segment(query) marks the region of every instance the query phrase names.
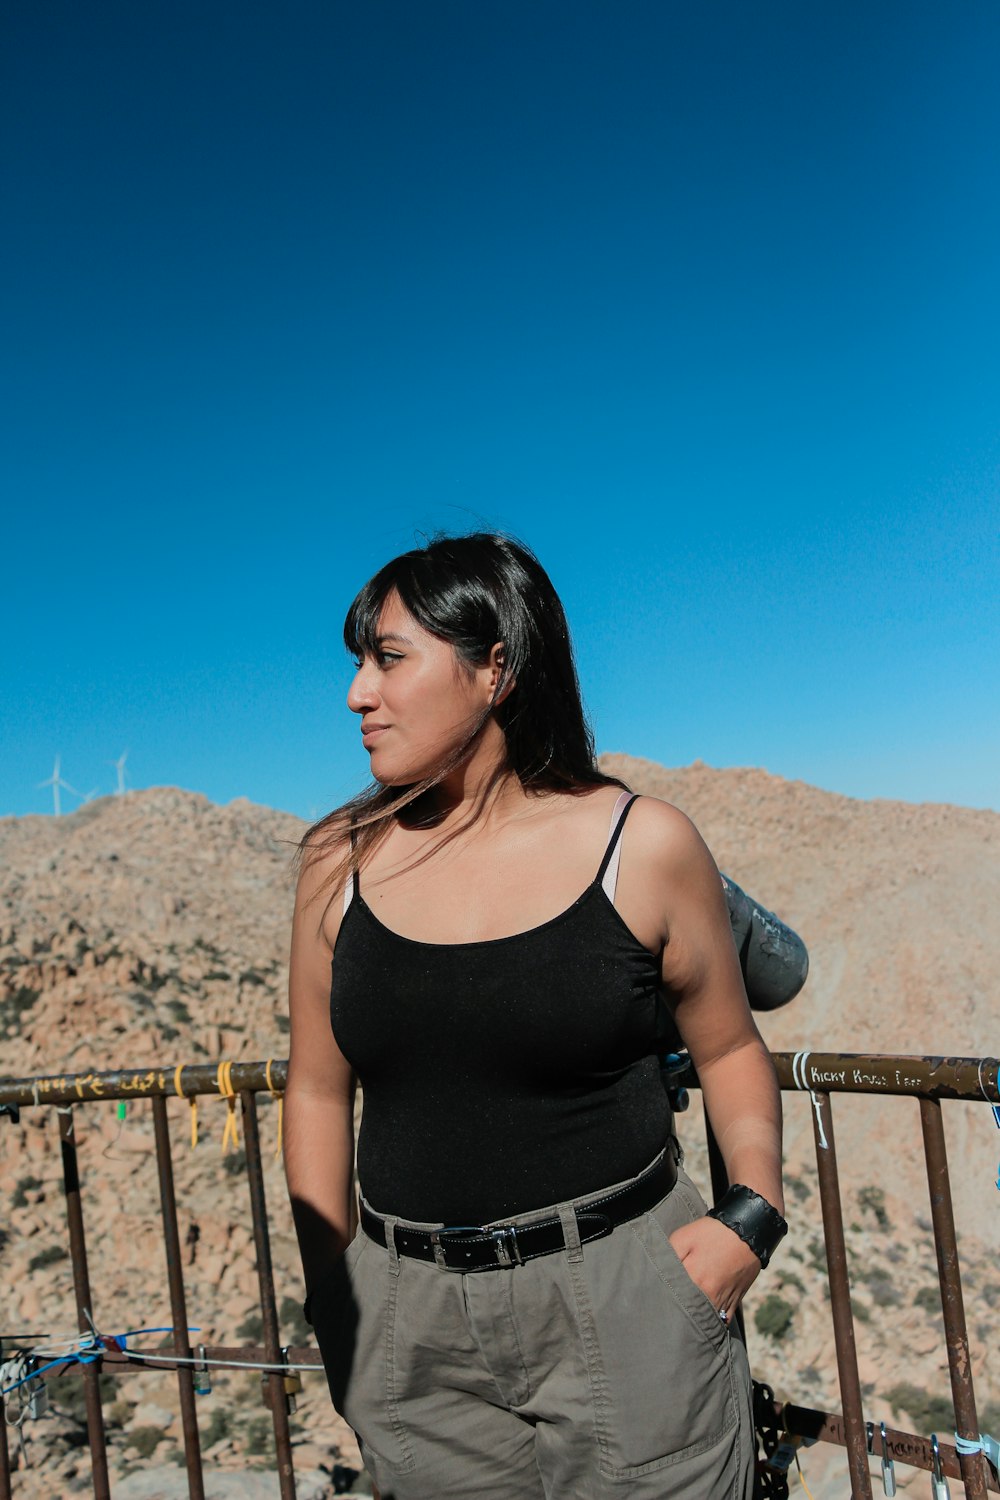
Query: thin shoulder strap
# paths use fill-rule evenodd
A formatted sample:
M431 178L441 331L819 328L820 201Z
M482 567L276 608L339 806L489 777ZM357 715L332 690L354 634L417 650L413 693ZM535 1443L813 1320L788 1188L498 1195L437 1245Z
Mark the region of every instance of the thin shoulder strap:
M359 871L355 868L349 876L345 884L343 895L343 907L342 916L346 914L353 898L360 893L360 886ZM350 837L352 852L356 847L356 829L352 826L350 832Z
M609 900L614 901L617 884L621 852L621 834L625 821L632 806L637 799L637 794L625 791L617 799L612 812L609 839L603 860L595 881L600 883Z

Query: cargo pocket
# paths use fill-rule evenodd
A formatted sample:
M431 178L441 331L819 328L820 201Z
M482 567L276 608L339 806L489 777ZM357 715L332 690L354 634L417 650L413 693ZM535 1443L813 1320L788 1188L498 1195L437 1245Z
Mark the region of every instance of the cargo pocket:
M708 1456L729 1446L738 1419L728 1331L713 1306L684 1270L666 1236L695 1216L688 1201L672 1194L655 1211L616 1229L610 1238L585 1245L583 1261L570 1266L587 1358L602 1472L611 1479L632 1479L678 1464L706 1474L714 1462ZM705 1493L725 1493L712 1487Z

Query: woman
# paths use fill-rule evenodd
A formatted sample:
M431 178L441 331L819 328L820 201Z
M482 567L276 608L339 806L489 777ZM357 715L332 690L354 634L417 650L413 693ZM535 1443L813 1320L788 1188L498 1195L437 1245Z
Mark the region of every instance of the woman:
M547 576L527 549L499 535L443 538L387 564L358 595L347 616L344 639L358 662L347 705L358 716L375 786L312 828L303 841L290 964L291 1047L285 1107L286 1168L314 1324L335 1405L357 1431L366 1465L387 1500L513 1500L749 1496L754 1462L748 1366L732 1315L781 1235L780 1102L771 1061L749 1014L717 868L692 824L672 806L630 793L596 769L562 608ZM712 1218L681 1167L657 1057L675 1024L694 1060L731 1183L737 1184ZM356 1076L365 1090L358 1154L362 1225L355 1231L353 1102Z

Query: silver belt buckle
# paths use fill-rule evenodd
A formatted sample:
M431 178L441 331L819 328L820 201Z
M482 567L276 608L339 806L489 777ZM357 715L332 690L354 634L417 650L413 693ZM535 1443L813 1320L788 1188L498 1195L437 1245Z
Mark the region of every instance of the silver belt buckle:
M518 1246L516 1230L514 1226L502 1226L490 1231L494 1244L498 1266L506 1268L515 1264L523 1265L523 1260Z
M435 1263L439 1269L461 1272L462 1268L449 1266L445 1257L445 1247L442 1243L442 1237L455 1237L473 1235L481 1235L485 1233L481 1226L475 1225L461 1226L446 1226L429 1232L429 1240L432 1250Z

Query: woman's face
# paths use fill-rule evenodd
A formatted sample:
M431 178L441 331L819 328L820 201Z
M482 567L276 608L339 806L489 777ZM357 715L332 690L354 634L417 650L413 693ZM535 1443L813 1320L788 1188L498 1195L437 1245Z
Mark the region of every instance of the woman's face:
M494 665L471 669L460 663L452 646L421 628L394 593L387 597L379 618L376 652L362 659L347 695L348 707L362 718L360 726L373 777L384 785L407 785L433 773L453 750L466 741L492 698L498 672Z

